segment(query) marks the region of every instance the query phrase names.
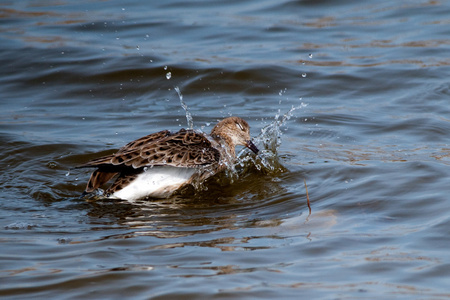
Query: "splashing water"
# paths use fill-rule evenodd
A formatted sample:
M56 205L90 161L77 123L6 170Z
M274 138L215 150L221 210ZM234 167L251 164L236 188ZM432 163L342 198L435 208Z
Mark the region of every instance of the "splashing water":
M227 165L229 173L227 177L232 180L238 175L235 166L246 167L251 162L258 170L268 172L277 172L285 170L285 169L279 161L277 151L281 144L281 138L282 134L281 127L293 116L295 111L303 108L308 105L302 102L300 105L291 107L291 109L282 115L279 110L272 122L263 128L257 137L253 138L253 142L257 145L260 151L256 157L256 158L248 152L244 147L237 155L237 160L236 165ZM193 118L184 100L179 87L175 87L175 89L178 94L182 108L185 110L188 127L190 129L194 128Z
M226 161L224 162L227 166L225 175L222 179L228 183L233 183L242 173L242 171L251 167L256 167L257 170L267 173L276 173L283 172L286 170L279 160L278 154L278 150L281 144L282 128L286 123L293 116L295 111L303 108L308 105L302 102L300 105L291 107L286 113L282 114L279 109L273 121L262 129L259 135L252 139L255 144L256 144L260 151L256 157L249 152L245 147L237 155L237 160L235 164L228 164ZM182 108L185 110L187 122L190 129L193 129L194 125L192 116L186 104L178 86L174 88L178 94ZM196 190L203 190L207 187L202 183L195 184L193 181L193 184Z
M270 172L275 172L284 170L284 168L279 161L277 151L281 144L281 139L282 133L281 128L294 114L295 110L308 106L302 102L299 106L294 106L280 118L280 111L276 114L273 122L261 129L261 133L252 140L258 147L260 150L255 160L253 157L247 155L248 151L244 149L239 152L238 156L238 161L242 166L247 160L252 160L255 166L259 170L264 170Z
M185 110L186 116L187 121L188 129L193 129L194 125L192 116L186 104L183 100L183 96L178 86L174 88L178 95L180 100L180 103L183 109Z

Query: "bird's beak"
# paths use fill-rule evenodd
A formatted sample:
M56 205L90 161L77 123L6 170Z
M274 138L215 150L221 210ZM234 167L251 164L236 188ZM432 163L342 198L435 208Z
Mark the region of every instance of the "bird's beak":
M251 140L247 140L249 141L246 141L246 147L250 149L250 150L256 154L259 152L258 148L255 146Z

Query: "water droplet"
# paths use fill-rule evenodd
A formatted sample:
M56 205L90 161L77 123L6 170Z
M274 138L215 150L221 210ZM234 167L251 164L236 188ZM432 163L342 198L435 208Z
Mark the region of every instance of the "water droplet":
M127 9L123 8L122 7L122 11L125 11Z
M61 54L64 55L65 53L66 52L62 51Z
M305 74L304 72L301 76L304 78L307 76L306 72Z
M58 165L56 162L52 161L51 161L47 163L47 167L49 167L50 169L54 169L59 166Z
M65 175L66 177L70 175L70 171L68 171Z
M311 54L309 54L309 58L312 58L314 56Z
M171 72L169 72L166 74L166 78L169 80L170 79L172 75Z
M139 52L140 48L137 44L136 48Z
M164 66L164 70L167 70L168 67L166 66Z

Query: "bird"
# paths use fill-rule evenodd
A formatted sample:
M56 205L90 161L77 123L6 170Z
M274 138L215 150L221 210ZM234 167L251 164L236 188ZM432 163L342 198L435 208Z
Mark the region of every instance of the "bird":
M115 178L114 182L105 190L105 197L133 201L152 198L167 198L183 187L198 182L202 182L222 171L231 168L236 160L235 147L239 145L246 147L256 154L260 151L252 141L250 135L250 127L246 121L239 117L233 116L222 120L213 127L209 135L193 129L182 129L176 132L165 130L150 134L133 141L120 148L116 153L94 159L74 168L97 168L91 175L82 196L83 197L94 193L113 178Z

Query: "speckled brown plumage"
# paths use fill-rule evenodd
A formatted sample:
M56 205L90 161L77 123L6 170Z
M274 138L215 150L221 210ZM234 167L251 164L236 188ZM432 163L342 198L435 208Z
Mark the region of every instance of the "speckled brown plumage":
M126 167L131 167L135 169L151 166L166 165L177 167L197 167L203 165L211 164L219 161L220 157L219 151L211 146L211 142L201 133L191 130L182 129L175 133L171 133L167 130L151 134L129 143L120 149L117 153L95 159L83 165L78 168L89 167L101 167L107 169L115 169L120 170Z
M94 167L98 169L93 172L86 187L85 193L89 193L102 186L112 178L118 174L120 175L106 193L113 193L128 184L146 168L151 168L157 166L165 166L200 169L208 166L210 171L216 172L225 165L225 161L229 162L235 158L235 145L244 145L257 154L257 149L250 140L248 123L237 117L230 117L221 121L212 129L210 138L199 131L182 129L175 133L165 130L145 136L129 143L120 149L117 153L92 160L85 164L78 166L77 168Z

